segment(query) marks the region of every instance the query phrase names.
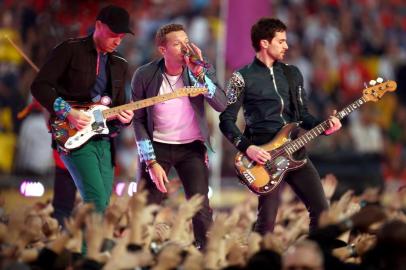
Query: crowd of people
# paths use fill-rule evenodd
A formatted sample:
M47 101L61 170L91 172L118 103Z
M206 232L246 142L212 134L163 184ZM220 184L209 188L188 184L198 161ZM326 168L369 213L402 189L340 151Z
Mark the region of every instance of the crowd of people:
M330 209L320 216L320 227L309 234L307 210L295 197L292 191L287 187L283 191L282 201L274 232L261 235L252 231L255 220L256 200L249 199L227 211L214 211L214 221L208 233L208 242L205 249L197 249L194 243L191 218L202 207L203 197L198 195L187 201L180 202L173 196L163 205L146 205L148 192L142 189L131 197L118 197L113 200L103 215L94 211L94 206L78 201L75 207L74 214L61 225L51 217L52 205L45 203L27 206L19 211L1 214L0 235L1 253L0 262L2 269L186 269L328 269L404 269L406 262L406 218L405 211L406 203L405 188L399 192L381 192L377 189L369 189L359 196L348 190L338 201L332 201ZM323 187L326 195L330 199L337 185L337 180L330 175L323 180Z

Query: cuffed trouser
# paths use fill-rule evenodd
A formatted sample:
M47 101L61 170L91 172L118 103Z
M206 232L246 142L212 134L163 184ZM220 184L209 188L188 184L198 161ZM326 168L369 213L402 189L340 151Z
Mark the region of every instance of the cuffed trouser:
M172 166L176 169L182 183L187 199L196 194L201 194L204 196L203 207L192 219L194 234L197 245L204 248L206 241L206 234L212 221L212 211L209 205L208 194L208 168L206 162L206 148L201 140L186 144L166 144L153 141L153 145L157 161L160 164L167 174ZM141 181L145 181L145 187L148 191L148 203L160 204L166 195L158 190L143 166L143 173Z
M104 212L109 203L110 198L112 191L114 172L111 151L111 144L109 140L101 139L92 139L79 149L72 151L68 154L61 153L60 156L73 179L85 203L93 203L97 212Z

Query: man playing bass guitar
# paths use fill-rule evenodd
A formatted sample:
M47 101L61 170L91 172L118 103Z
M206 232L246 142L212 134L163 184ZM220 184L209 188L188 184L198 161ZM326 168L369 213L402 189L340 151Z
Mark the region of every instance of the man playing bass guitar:
M260 146L270 142L281 129L288 123L301 122L301 128L310 129L316 126L321 122L308 113L303 85L303 76L296 66L289 66L281 62L288 48L286 33L287 28L284 23L277 19L271 18L262 18L251 27L251 42L257 54L252 62L234 73L227 85L228 108L220 116L220 129L227 138L236 148L258 164L265 165L271 158L270 153ZM318 218L322 211L329 207L323 191L319 175L312 163L308 160L306 164L299 169L288 172L284 178L305 205L309 212L311 230L317 227ZM259 196L258 215L255 230L262 234L273 230L279 202L279 186L270 193L264 193ZM235 124L238 112L243 106L246 125L244 135ZM324 132L328 135L340 129L341 124L338 118L331 116L328 122L330 127ZM306 154L304 148L293 157L301 160Z

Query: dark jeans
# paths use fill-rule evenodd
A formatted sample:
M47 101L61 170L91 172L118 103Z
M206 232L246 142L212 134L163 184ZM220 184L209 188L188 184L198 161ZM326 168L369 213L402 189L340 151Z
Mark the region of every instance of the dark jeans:
M204 195L203 208L194 216L192 220L195 239L198 246L204 247L206 243L206 234L212 221L212 211L209 205L208 195L208 168L206 164L206 148L201 140L186 144L166 144L157 142L153 142L153 146L155 151L157 161L168 174L171 167L175 168L181 180L187 199L196 194L200 194ZM158 190L150 178L149 173L146 172L144 167L141 181L145 181L145 187L148 191L148 203L160 204L166 195Z
M75 199L76 193L76 189L75 184L68 170L57 167L55 168L54 191L52 203L54 208L53 217L58 220L60 225L64 226L64 218L68 218L70 216L74 206Z
M323 190L319 175L312 162L308 158L307 163L299 169L287 173L283 181L287 182L298 197L305 205L308 210L310 219L310 231L316 229L318 224L318 219L321 213L328 208L328 203ZM269 194L261 196L259 196L257 221L254 230L262 234L273 231L278 208L280 202L279 195L283 182L278 188ZM253 137L253 143L260 146L272 140L269 136L262 136L260 137ZM307 157L305 149L303 149L294 154L295 159L302 159Z

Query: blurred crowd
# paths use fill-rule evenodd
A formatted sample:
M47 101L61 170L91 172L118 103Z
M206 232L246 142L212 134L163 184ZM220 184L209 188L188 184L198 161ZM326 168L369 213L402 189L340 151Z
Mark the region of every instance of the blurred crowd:
M276 16L288 25L288 40L289 48L286 62L298 66L303 73L311 111L322 120L335 109L340 109L362 96L362 90L372 80L381 77L385 80L395 80L398 84L397 93L387 93L379 102L366 104L344 120L344 129L333 136L319 138L308 148L312 154L335 155L341 153L375 155L378 161L379 174L395 188L406 182L406 133L406 97L402 90L406 83L406 8L402 0L369 0L353 1L321 0L317 1L295 0L271 1L269 16ZM47 131L45 114L38 107L24 119L19 119L18 114L31 100L30 85L36 73L35 68L29 65L5 37L12 39L36 65L41 66L50 49L67 38L90 34L94 25L94 18L101 7L109 2L125 7L131 14L135 37L125 39L119 49L129 62L128 85L134 69L158 56L153 47L154 34L157 28L166 22L177 22L186 25L191 40L197 44L211 62L218 64L217 43L225 35L224 28L224 2L220 0L144 0L125 1L121 0L101 1L31 0L2 0L0 8L0 173L38 175L49 174L53 166L50 135ZM118 176L133 177L136 173L136 152L133 131L127 128L120 137L121 146L118 150ZM233 175L231 154L234 150L232 146L224 141L223 146L223 175ZM214 129L219 122L216 115L210 118ZM227 68L225 72L226 80L233 70ZM130 95L129 84L126 93Z
M214 210L214 221L208 233L208 241L206 247L196 248L193 237L191 218L202 206L203 197L199 194L186 201L177 202L176 197L171 196L165 205L146 205L146 192L141 188L131 197L116 197L102 215L93 211L93 206L78 201L73 215L60 225L52 216L53 209L50 203L39 203L28 206L21 206L19 211L7 213L3 211L0 217L0 269L25 269L153 269L157 270L186 269L190 270L217 269L321 270L326 269L401 270L406 268L406 188L396 192L381 192L377 189L368 189L358 196L351 191L347 192L336 201L331 201L331 208L321 215L318 228L309 233L308 214L303 204L295 198L292 191L286 187L282 193L282 200L274 232L261 235L252 231L256 216L256 198L249 199L227 211ZM323 180L323 189L330 199L337 185L337 179L330 174Z

